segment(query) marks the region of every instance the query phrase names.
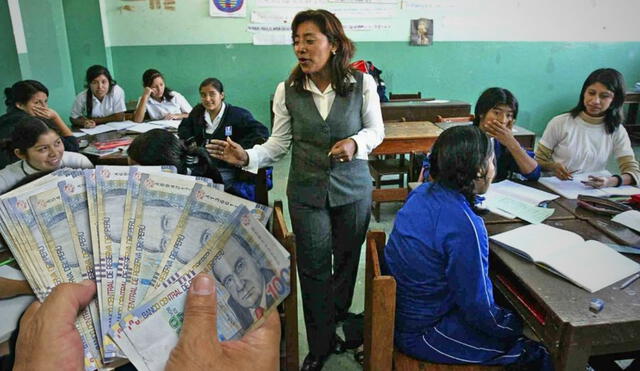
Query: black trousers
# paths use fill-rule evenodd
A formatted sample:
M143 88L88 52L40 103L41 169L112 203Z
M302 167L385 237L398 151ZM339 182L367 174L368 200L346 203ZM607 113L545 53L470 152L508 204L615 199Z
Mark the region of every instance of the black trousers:
M366 197L353 203L335 207L316 208L298 203L288 203L297 249L297 260L309 352L317 356L330 354L336 327L336 315L346 314L351 306L361 250L369 223L371 212L371 197L370 192Z

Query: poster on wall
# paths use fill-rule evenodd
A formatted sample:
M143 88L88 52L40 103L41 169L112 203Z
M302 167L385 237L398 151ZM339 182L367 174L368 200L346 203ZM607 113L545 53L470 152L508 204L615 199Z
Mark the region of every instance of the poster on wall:
M433 19L419 18L421 19L415 19L410 21L410 45L417 46L431 46L433 39Z
M209 13L211 17L227 17L240 18L246 16L246 0L209 0Z

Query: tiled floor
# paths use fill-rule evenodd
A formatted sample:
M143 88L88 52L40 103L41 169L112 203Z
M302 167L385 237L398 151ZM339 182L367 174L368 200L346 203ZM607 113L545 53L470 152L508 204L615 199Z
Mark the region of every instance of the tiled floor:
M286 185L288 176L290 160L290 156L286 156L274 166L274 187L269 193L270 204L275 200L282 200L284 205L284 210L289 228L291 226L288 211L286 195ZM369 229L383 230L387 235L391 232L395 215L402 205L401 203L385 203L381 205L381 219L379 223L372 219ZM351 352L339 355L332 355L327 362L324 368L325 371L338 370L342 371L357 370L361 369L360 365L355 361ZM358 313L364 311L364 277L365 261L364 248L361 253L359 270L351 312ZM300 362L302 362L308 351L301 298L299 300L298 314L299 322L299 330L300 334L299 343ZM613 172L617 172L617 164L614 158L609 162L608 169ZM635 158L640 159L640 145L634 145Z

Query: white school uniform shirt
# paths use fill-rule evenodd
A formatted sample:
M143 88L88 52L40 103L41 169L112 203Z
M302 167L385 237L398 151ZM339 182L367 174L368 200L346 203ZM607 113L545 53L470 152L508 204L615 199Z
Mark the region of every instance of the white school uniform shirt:
M5 193L16 184L29 175L40 172L40 170L34 168L29 165L27 161L21 160L8 165L0 171L0 194ZM59 168L65 168L65 167L77 169L93 168L94 166L87 157L79 153L64 151Z
M160 102L151 97L148 98L146 106L146 110L151 120L161 120L168 114L173 114L188 113L192 111L192 107L184 97L184 96L175 91L172 91L172 96L170 101L163 97ZM140 102L141 96L137 101Z
M117 113L124 112L126 111L125 98L125 94L122 88L118 85L114 85L111 91L105 96L101 102L94 96L92 96L93 103L92 112L88 117L105 117ZM87 90L86 89L77 95L72 108L71 115L72 118L87 117L86 108L86 94Z
M597 172L605 169L609 158L612 154L616 158L634 155L627 132L623 126L619 125L612 134L606 133L604 123L594 124L584 121L580 116L572 117L570 113L566 113L554 117L548 124L540 141L543 146L553 150L552 157L554 162L562 163L569 171L577 171L581 173Z
M285 105L285 82L280 82L274 94L273 105L274 121L271 135L265 144L257 145L247 151L249 158L249 164L242 169L256 174L258 169L271 165L276 162L288 152L292 141L291 117ZM371 75L363 74L363 102L361 112L363 127L360 131L351 137L357 144L357 150L354 155L354 159L368 160L368 154L384 140L384 128L376 82ZM304 85L304 89L311 92L315 105L322 118L326 119L334 102L336 93L330 84L322 93L312 80L307 78ZM354 76L349 76L350 82L356 83Z
M215 118L212 119L211 116L207 110L205 108L204 115L204 119L206 124L205 133L210 135L213 134L219 125L222 119L226 106L226 105L223 101L221 107L221 108L218 114Z

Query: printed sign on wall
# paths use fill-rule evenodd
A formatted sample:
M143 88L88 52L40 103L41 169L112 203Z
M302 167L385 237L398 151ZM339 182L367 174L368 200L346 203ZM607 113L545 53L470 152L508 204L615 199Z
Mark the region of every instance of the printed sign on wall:
M210 9L209 13L211 17L235 17L237 18L246 16L246 0L209 0Z

